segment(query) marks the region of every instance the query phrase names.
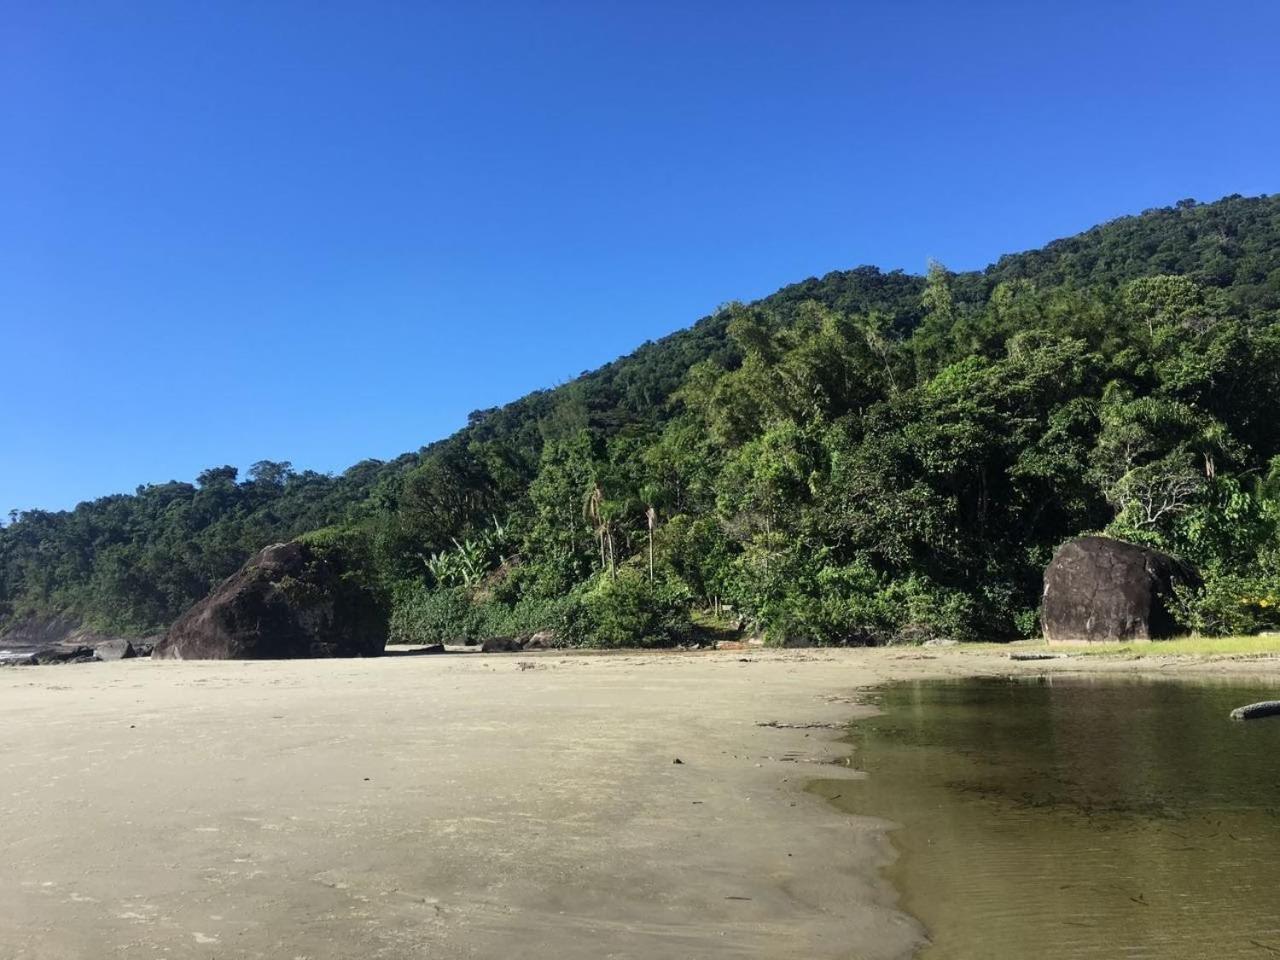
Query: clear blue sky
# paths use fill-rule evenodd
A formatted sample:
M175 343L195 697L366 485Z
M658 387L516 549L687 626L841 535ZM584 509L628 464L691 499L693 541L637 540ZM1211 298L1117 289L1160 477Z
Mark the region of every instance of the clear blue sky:
M467 413L564 380L709 313L720 301L761 296L785 283L864 263L921 271L928 256L967 269L1115 216L1182 199L1280 192L1280 3L1258 3L558 2L84 2L0 0L0 508L68 508L78 500L269 457L324 471L416 448L461 426Z

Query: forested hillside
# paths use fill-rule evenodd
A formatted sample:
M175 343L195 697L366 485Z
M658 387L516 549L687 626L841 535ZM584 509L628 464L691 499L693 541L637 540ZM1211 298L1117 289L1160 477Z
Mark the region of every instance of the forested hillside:
M1183 598L1181 615L1189 630L1242 631L1280 623L1280 200L1280 196L1180 204L1112 222L967 274L934 265L925 277L864 267L798 283L752 305L735 305L573 382L473 416L459 434L388 463L365 461L337 477L293 472L286 463L261 462L244 481L226 467L58 512L24 511L0 532L0 623L64 614L103 629L139 633L161 628L264 544L301 535L356 554L389 607L396 640L433 640L554 628L563 641L605 645L672 642L719 610L776 640L855 643L931 637L1008 638L1035 632L1041 571L1057 544L1081 531L1102 531L1169 549L1201 566L1207 587Z

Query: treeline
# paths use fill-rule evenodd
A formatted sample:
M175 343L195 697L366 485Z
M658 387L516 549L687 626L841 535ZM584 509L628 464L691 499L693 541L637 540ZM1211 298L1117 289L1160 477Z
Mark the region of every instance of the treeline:
M861 268L794 285L754 305L736 305L557 390L540 392L501 409L477 412L458 435L390 463L365 462L339 477L293 473L286 464L260 463L242 483L228 467L205 472L196 483L154 486L59 513L27 512L0 532L0 618L68 613L102 628L142 632L163 626L263 544L329 526L358 548L389 606L396 640L435 640L554 629L563 642L609 645L674 642L718 616L780 640L856 643L933 637L1008 638L1035 632L1041 573L1056 545L1079 532L1100 530L1171 550L1202 567L1207 588L1181 601L1187 628L1228 633L1277 625L1280 578L1280 198L1231 198L1204 206L1188 202L1108 224L977 272L954 274L935 264L926 277Z
M261 461L241 481L236 467L222 466L202 471L195 483L175 482L142 486L132 495L107 496L62 512L31 510L11 515L11 523L0 531L0 625L32 617L66 616L105 630L142 635L163 628L262 546L337 523L358 523L394 500L387 493L397 474L418 464L415 456L387 464L366 460L337 478L308 471L296 473L288 462Z

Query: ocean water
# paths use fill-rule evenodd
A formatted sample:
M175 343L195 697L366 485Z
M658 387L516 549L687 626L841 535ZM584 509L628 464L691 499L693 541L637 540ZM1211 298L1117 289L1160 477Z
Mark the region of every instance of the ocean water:
M932 940L924 960L1139 958L1260 958L1280 956L1280 718L1242 722L1227 719L1233 706L1278 696L1276 689L1254 684L1047 677L1031 681L985 680L899 683L880 689L874 697L884 714L854 725L852 766L867 772L865 781L819 781L812 788L851 812L881 816L900 825L890 834L899 857L887 874L901 892L903 908L925 922Z

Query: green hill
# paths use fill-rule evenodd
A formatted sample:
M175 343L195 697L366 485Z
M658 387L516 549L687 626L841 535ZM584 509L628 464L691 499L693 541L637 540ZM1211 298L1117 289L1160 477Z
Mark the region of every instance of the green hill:
M1280 469L1280 197L1234 197L1209 204L1187 202L1111 222L968 274L934 267L926 277L862 267L796 283L752 305L734 305L565 385L472 416L459 433L390 462L364 461L337 477L293 471L284 463L262 462L242 481L230 467L53 512L25 511L0 531L0 624L58 616L115 632L146 633L161 628L264 544L307 534L358 554L389 605L396 638L426 640L554 628L563 640L601 644L670 642L689 632L691 611L723 608L776 639L858 643L933 636L1010 637L1034 631L1040 572L1055 545L1078 532L1100 529L1175 551L1203 567L1208 585L1180 611L1188 627L1219 631L1273 626L1280 595Z

